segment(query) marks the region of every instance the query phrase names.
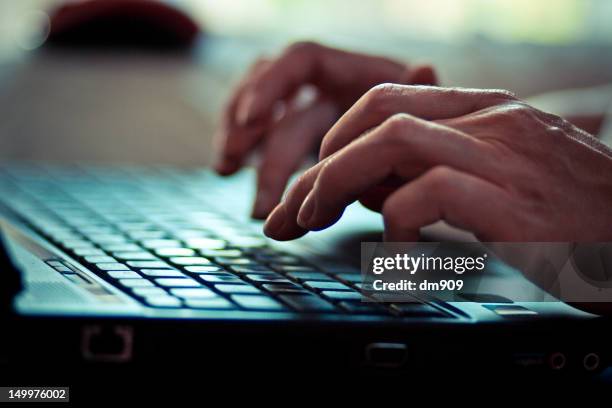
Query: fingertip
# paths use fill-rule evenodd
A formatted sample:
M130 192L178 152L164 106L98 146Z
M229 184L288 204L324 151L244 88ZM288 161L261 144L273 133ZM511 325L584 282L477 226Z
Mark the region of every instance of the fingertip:
M419 65L415 70L413 75L411 79L411 83L417 85L430 85L434 86L438 85L438 80L437 75L433 66L429 65Z
M267 219L263 229L264 234L268 237L278 241L287 241L299 238L307 233L308 231L301 229L290 220L285 206L281 203L274 209Z
M221 176L228 176L234 174L241 166L235 162L230 161L225 159L216 163L213 168L216 173Z
M278 239L279 233L284 225L286 220L286 211L282 203L277 205L267 218L263 228L263 231L266 236L273 239Z

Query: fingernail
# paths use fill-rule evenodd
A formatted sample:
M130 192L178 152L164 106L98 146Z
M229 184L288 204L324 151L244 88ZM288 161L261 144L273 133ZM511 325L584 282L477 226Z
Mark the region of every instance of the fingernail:
M252 91L248 91L242 99L239 104L236 113L236 119L237 123L241 126L245 126L252 118L253 112L252 112L255 95Z
M275 234L279 232L285 224L286 216L286 212L282 203L276 207L268 217L264 225L263 231L266 236L271 237Z
M274 204L271 199L271 196L264 190L260 190L257 195L253 208L252 214L251 214L253 218L258 219L265 219L269 214L272 209Z
M305 200L302 204L298 213L297 220L298 225L303 228L307 229L311 219L314 213L315 207L315 200L311 191L307 196Z

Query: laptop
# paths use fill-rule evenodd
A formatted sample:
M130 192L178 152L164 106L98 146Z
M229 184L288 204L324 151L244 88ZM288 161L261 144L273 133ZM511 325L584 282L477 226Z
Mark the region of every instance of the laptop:
M248 218L253 191L254 172L247 170L223 180L207 169L14 163L2 166L0 174L0 218L5 252L21 276L23 288L12 301L16 338L5 361L28 361L49 367L59 365L128 367L203 364L206 369L241 367L286 367L286 373L311 369L319 372L386 373L401 374L486 368L497 371L520 371L595 373L608 366L606 320L553 300L524 302L496 294L478 294L456 302L416 296L408 302L364 302L360 264L360 242L381 240L382 226L379 215L352 204L336 226L291 242L275 242L262 236L261 223ZM492 276L521 291L541 291L515 271L503 265Z

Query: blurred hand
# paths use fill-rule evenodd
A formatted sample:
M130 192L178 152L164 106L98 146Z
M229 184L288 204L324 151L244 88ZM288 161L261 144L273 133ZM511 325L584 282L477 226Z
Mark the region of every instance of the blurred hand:
M303 174L290 190L285 199L268 218L264 230L267 235L278 240L292 240L311 230L319 230L336 223L347 205L360 199L381 210L385 224L385 239L392 241L413 241L419 239L419 228L441 220L472 232L482 241L609 241L612 237L612 151L588 134L559 117L539 111L504 91L459 89L388 84L376 86L357 101L328 132L322 143L320 162Z
M254 218L265 218L280 200L289 178L300 166L308 155L316 150L323 136L340 116L362 95L375 85L386 82L393 82L409 84L436 84L436 78L431 66L408 66L385 58L341 51L313 43L297 43L290 46L277 59L261 59L255 63L236 89L225 109L221 127L215 139L220 151L216 169L221 175L229 175L239 170L247 157L262 144L261 158L257 174L257 194L253 210Z

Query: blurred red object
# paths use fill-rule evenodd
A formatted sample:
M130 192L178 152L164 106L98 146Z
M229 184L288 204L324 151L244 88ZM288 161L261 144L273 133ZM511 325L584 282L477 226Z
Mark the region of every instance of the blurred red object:
M156 0L85 0L65 3L50 13L51 25L48 42L55 45L82 46L97 46L120 47L172 48L187 47L192 44L200 31L198 25L187 14L172 6Z

